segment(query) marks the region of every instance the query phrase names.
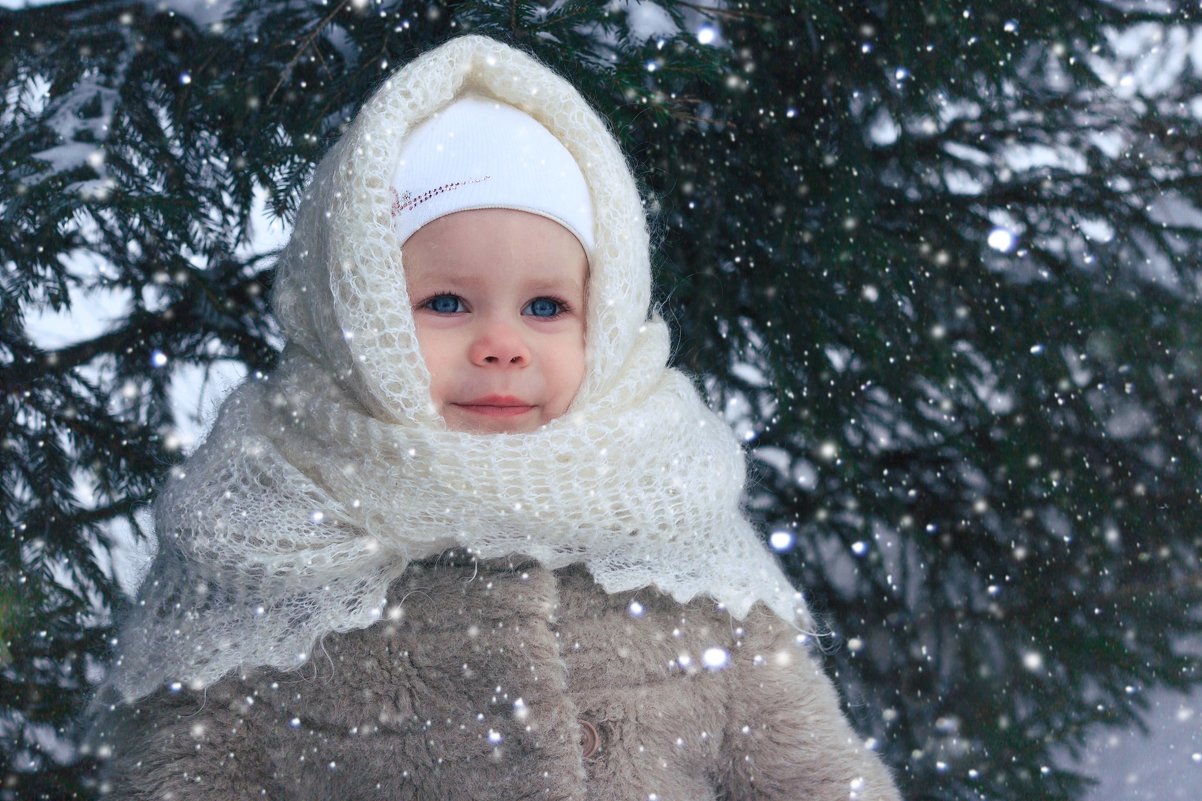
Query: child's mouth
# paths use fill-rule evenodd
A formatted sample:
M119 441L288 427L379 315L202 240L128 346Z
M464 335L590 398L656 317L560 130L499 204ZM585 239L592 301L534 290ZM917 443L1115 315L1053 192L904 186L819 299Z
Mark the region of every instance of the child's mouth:
M491 395L460 403L452 403L453 406L471 413L491 417L511 417L518 416L534 409L536 406L526 403L518 398L510 396Z

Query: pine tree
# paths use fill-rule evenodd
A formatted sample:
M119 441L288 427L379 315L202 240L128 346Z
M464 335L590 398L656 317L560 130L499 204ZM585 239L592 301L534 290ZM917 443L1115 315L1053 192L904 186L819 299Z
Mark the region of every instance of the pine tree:
M111 616L129 602L114 578L110 549L140 530L136 512L181 453L168 393L181 368L270 370L279 338L267 308L272 258L248 248L256 190L286 219L312 167L382 77L431 46L471 30L528 50L571 79L608 118L642 177L655 222L660 303L678 331L676 361L700 377L743 432L756 470L749 505L832 631L828 656L861 730L897 769L908 799L1080 798L1085 784L1066 761L1099 726L1138 724L1147 689L1196 687L1202 679L1180 642L1202 627L1200 272L1191 256L1199 245L1199 66L1183 56L1198 32L1184 7L1132 12L1104 0L1074 4L798 0L751 3L497 2L239 2L204 20L143 4L80 0L0 13L0 389L0 798L93 797L93 761L76 751L78 713L111 648ZM128 312L101 334L51 349L29 332L36 315L81 308L100 292L124 299Z

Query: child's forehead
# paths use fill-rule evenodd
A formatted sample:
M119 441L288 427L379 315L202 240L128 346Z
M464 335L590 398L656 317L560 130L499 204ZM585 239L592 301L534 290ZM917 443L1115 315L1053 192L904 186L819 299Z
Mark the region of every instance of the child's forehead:
M583 287L588 280L587 257L574 233L546 216L510 209L480 209L455 213L428 223L407 240L402 249L407 278L413 280L440 280L464 283L489 283L495 288L519 284L525 287Z
M482 261L440 259L435 260L415 258L406 262L405 271L408 282L436 282L452 287L478 286L487 289L502 289L513 285L529 289L573 287L583 289L588 281L587 267L582 261L560 260L548 260L537 262L526 260L519 264L509 259Z

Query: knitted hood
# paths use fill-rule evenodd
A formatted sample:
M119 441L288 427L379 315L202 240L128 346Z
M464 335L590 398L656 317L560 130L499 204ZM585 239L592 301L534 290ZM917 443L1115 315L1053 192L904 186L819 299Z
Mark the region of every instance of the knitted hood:
M429 377L420 356L401 269L401 251L391 226L389 186L406 134L460 95L475 93L515 106L538 120L569 149L589 183L595 211L596 241L589 256L587 373L574 407L620 403L619 373L640 337L667 339L667 329L659 322L646 324L651 296L648 229L638 191L620 149L602 120L569 83L524 53L482 36L463 36L423 55L385 81L319 166L298 212L293 238L281 257L275 281L274 307L288 338L336 370L347 388L377 416L391 422L431 426L442 424L429 402Z

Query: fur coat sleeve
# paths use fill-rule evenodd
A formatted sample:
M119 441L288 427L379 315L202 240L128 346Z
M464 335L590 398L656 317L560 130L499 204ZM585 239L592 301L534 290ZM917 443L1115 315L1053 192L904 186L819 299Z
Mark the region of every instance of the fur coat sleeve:
M837 693L790 628L761 606L742 624L711 602L698 600L684 606L653 590L606 594L581 567L549 572L531 563L493 568L444 562L412 566L391 590L388 618L367 629L326 637L300 672L257 670L227 677L203 691L165 689L119 711L105 737L110 797L130 800L237 801L243 799L361 801L372 799L427 801L569 800L748 801L755 799L898 801L898 794L877 756L865 748L839 710Z
M730 799L838 801L864 799L901 800L890 776L876 755L867 749L840 709L836 688L804 646L797 643L797 632L759 605L743 626L746 635L739 643L729 677L727 718L724 735L728 753L722 782Z
M186 801L193 799L236 801L277 797L264 791L273 786L269 775L270 763L261 747L266 738L248 714L250 697L239 693L241 681L229 677L202 692L162 690L106 718L101 736L105 742L96 750L109 760L100 788L102 796L133 801Z

